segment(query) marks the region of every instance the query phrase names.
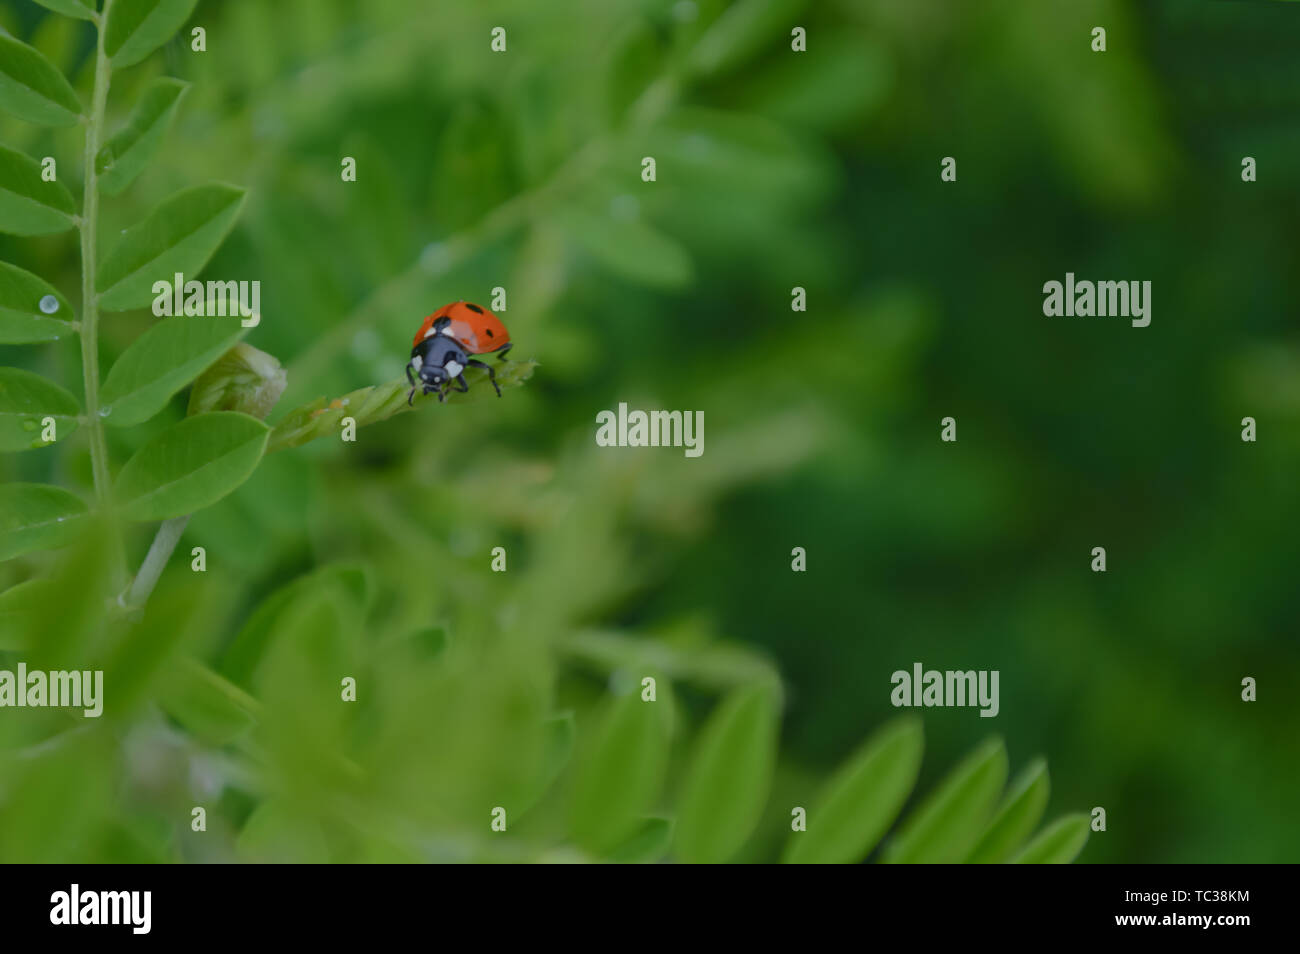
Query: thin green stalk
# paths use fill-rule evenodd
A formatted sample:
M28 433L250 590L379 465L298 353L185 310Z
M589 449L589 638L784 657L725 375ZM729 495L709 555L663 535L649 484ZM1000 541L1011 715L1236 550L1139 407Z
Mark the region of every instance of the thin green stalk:
M82 315L80 325L81 350L86 408L86 429L89 439L96 502L101 513L110 510L111 474L104 425L99 406L98 301L95 285L99 200L96 158L101 145L108 92L111 80L111 63L105 51L105 31L114 0L105 0L103 10L96 19L96 62L91 112L87 119L85 137L83 211L79 222L82 266ZM125 550L119 529L114 521L110 527L112 541L110 546L111 578L120 583L125 577Z
M189 514L164 521L159 528L138 573L133 581L126 599L126 604L131 607L142 607L148 600L190 519Z
M99 412L98 315L98 301L95 289L95 274L97 262L96 242L99 200L95 159L99 150L108 91L111 79L111 65L105 52L104 33L113 0L105 0L104 10L97 21L96 65L91 111L86 123L84 163L84 196L80 227L82 270L82 290L81 347L87 418L95 493L101 509L107 503L110 485L110 472L103 422Z

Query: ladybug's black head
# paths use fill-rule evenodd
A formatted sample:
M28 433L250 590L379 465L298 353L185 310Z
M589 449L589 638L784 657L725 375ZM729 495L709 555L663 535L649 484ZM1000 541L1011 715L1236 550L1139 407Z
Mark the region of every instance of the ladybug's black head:
M445 335L435 334L424 339L413 348L408 369L408 378L415 376L422 382L425 394L431 391L440 393L444 385L460 376L467 364L467 356L455 340Z

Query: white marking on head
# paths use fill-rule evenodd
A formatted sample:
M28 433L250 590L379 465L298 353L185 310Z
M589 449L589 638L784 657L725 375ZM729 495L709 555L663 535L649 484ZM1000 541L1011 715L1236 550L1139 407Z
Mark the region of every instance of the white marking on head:
M449 360L444 366L445 369L449 377L457 377L462 371L464 367L454 360Z
M411 359L410 364L414 370L419 371L423 364L423 357L419 354L414 354Z
M422 340L432 336L438 333L431 327L425 333L422 337Z

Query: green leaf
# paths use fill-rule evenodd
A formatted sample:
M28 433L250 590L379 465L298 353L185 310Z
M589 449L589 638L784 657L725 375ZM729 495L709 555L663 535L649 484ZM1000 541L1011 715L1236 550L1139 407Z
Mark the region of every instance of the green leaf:
M1063 817L1043 829L1012 862L1023 864L1066 864L1074 860L1082 850L1090 835L1090 819L1086 814L1078 813Z
M95 669L91 657L101 642L107 616L105 609L114 582L110 578L113 545L108 525L93 513L82 513L72 524L67 548L42 560L41 576L6 593L6 608L13 612L12 623L15 628L5 638L10 644L17 643L30 669ZM0 514L8 505L0 501ZM74 505L83 509L74 497Z
M59 586L56 581L42 577L29 580L11 587L0 595L0 651L20 651L28 647L28 636L34 629L37 622L50 612L50 607L58 605Z
M923 733L920 720L905 717L888 724L866 741L861 748L842 765L827 783L809 811L807 831L791 833L783 860L787 863L854 863L863 859L878 842L898 814L915 784L923 753Z
M703 74L717 73L738 65L759 51L763 45L782 35L788 53L792 28L799 23L798 16L808 0L737 0L709 28L692 50L687 66Z
M158 151L179 107L180 102L188 88L188 84L168 77L163 77L155 80L146 87L125 126L110 138L98 152L95 163L101 190L109 196L119 195L146 167Z
M763 68L760 76L747 86L743 112L766 115L788 128L828 131L840 128L856 128L867 116L888 102L897 82L896 54L887 43L866 33L849 29L832 36L818 36L816 57L790 56Z
M88 509L85 503L73 494L56 486L25 483L0 484L0 561L28 552L64 546L76 540L88 516Z
M73 431L77 425L79 406L75 398L63 388L39 375L17 368L0 368L0 451L7 452L43 447L53 442L43 440L44 418L51 417L55 420L56 439L62 439Z
M619 276L639 284L667 288L682 287L693 278L693 268L689 253L676 241L637 219L616 219L610 215L602 215L571 208L558 216L556 222L569 238L598 262Z
M233 226L245 196L243 190L228 185L212 184L182 190L161 203L141 222L125 231L120 240L99 266L96 279L101 308L108 311L119 311L146 306L154 300L153 284L158 281L172 282L175 273L182 273L188 280L201 271Z
M96 0L34 0L39 4L54 12L84 20L92 20L96 11L93 4Z
M105 681L115 689L105 704L110 718L122 715L154 696L167 677L181 648L206 645L221 619L219 583L215 586L190 570L186 554L175 561L184 569L173 575L165 576L151 596L140 619L115 631L115 643L97 664L105 673Z
M135 425L147 420L163 408L174 394L201 374L239 340L246 331L237 318L190 317L180 316L166 319L153 326L133 342L114 364L108 374L101 392L101 411L107 424L121 427Z
M194 10L197 0L116 0L109 16L104 41L105 51L111 59L114 68L124 68L138 63L169 39L185 22Z
M654 702L643 702L636 691L611 700L578 765L570 814L570 829L577 843L597 855L611 849L631 835L659 793L666 767L669 743L667 711L670 704L665 698L667 682L659 679L660 699Z
M0 146L0 232L23 236L50 234L65 231L75 224L76 209L72 195L60 181L46 182L41 178L41 165L26 155Z
M606 64L606 77L602 86L610 119L617 122L659 74L664 60L664 50L657 34L644 19L637 18L628 23L609 45L610 52Z
M161 432L144 445L123 467L116 484L116 495L126 519L140 521L162 520L200 510L216 502L242 484L254 471L265 447L270 428L253 417L233 412L215 412L185 419Z
M652 817L645 820L637 830L629 838L605 855L605 860L615 863L632 864L656 863L667 854L672 844L674 825L672 818Z
M882 860L888 863L945 863L958 861L967 854L987 823L1006 780L1008 768L1006 751L1002 739L993 737L983 743L950 773L934 792L915 810L883 853Z
M548 718L544 723L543 730L545 738L540 770L537 777L521 799L519 806L515 811L516 818L531 810L550 788L568 763L574 747L576 732L574 716L570 710Z
M330 861L329 849L324 835L318 823L306 816L300 808L293 804L268 801L259 805L246 822L236 841L236 853L243 862L276 863L284 862L318 864Z
M673 182L687 191L731 197L764 195L766 201L793 203L825 191L834 174L834 168L807 138L802 139L779 124L762 117L694 107L675 110L645 135L652 138L661 171L670 169Z
M966 863L1002 863L1012 856L1024 843L1041 819L1048 800L1050 785L1046 761L1038 758L1024 769L1008 789L1000 807L973 850L966 859Z
M81 105L74 91L62 74L41 52L0 31L0 109L27 121L44 126L71 126L79 121L82 111Z
M325 567L285 585L262 600L229 645L219 667L223 675L238 685L248 687L276 632L279 621L294 604L319 600L326 593L345 599L352 614L363 613L368 597L369 585L365 569L359 566L335 565Z
M719 706L702 729L685 777L678 816L676 851L681 860L692 863L720 863L728 860L738 851L759 820L767 798L775 763L779 717L776 695L770 685L735 689Z
M72 709L69 715L83 731L65 732L56 744L39 746L27 758L12 759L5 753L5 797L0 809L0 864L25 863L72 863L85 857L87 846L94 843L105 820L111 816L119 787L120 764L111 730L99 727L100 719L84 719L81 709Z
M52 286L39 277L7 263L0 262L0 344L19 344L58 340L73 333L74 329L70 322L73 312L65 298Z
M168 677L160 681L162 688L158 702L165 712L201 741L214 746L226 745L246 734L256 722L257 702L241 689L196 661L186 658L173 666Z

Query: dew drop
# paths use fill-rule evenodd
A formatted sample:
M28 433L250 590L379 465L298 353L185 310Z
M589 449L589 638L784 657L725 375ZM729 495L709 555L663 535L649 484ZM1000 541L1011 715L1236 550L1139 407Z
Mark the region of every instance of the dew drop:
M110 415L112 410L111 406L106 406L99 409L99 414L101 418L106 418Z
M45 295L39 301L38 306L41 312L45 314L54 314L59 309L59 303L55 296L51 295Z

